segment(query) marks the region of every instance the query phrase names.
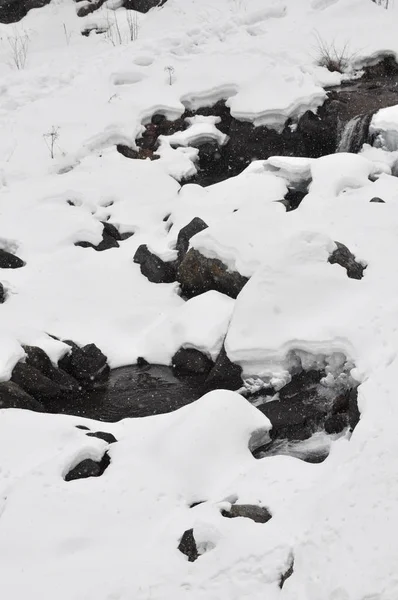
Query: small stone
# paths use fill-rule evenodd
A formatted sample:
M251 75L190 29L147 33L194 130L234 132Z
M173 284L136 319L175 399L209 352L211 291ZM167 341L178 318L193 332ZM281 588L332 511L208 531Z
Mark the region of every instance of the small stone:
M373 197L370 201L370 202L375 203L385 203L385 201L378 197Z
M193 533L193 528L185 531L182 537L178 546L178 550L187 556L189 562L193 562L197 560L199 556L197 548L195 539Z
M209 374L214 364L210 358L198 350L190 348L182 348L175 353L175 354L172 358L172 365L173 369L177 375L202 374Z
M21 259L13 254L4 250L5 249L0 249L0 268L10 268L14 269L23 267L26 263Z
M117 440L113 434L106 432L99 431L97 432L92 432L85 434L89 437L94 437L102 440L109 444L111 444L117 442Z
M266 523L273 517L266 507L259 506L247 504L232 504L230 511L223 510L222 513L223 517L232 518L241 517L248 518L252 520L257 523Z
M111 461L109 456L106 452L100 461L96 461L92 459L85 459L78 464L65 475L64 480L69 482L73 480L92 477L97 477L101 476L109 465Z

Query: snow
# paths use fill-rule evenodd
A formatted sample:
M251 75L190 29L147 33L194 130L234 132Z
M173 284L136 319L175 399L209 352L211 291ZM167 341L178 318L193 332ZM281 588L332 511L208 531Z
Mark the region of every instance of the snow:
M325 385L334 385L342 373L359 383L360 421L352 435L312 439L295 449L255 461L248 446L267 442L271 425L265 416L238 394L217 390L172 414L107 424L74 417L9 410L0 410L0 597L8 599L111 600L205 600L397 600L398 591L396 572L398 483L396 376L398 365L397 257L398 185L396 174L398 107L380 110L373 118L370 130L378 134L378 147L365 146L359 156L344 153L315 159L278 156L252 163L242 174L206 188L177 182L197 172L197 144L208 140L227 141L212 117L192 118L186 130L160 140L160 160L129 160L115 150L116 143L135 148L135 140L156 111L173 120L189 110L225 99L234 117L280 130L285 122L321 105L325 98L325 85L337 85L346 77L317 65L316 37L342 47L348 40L354 66L359 68L388 53L398 56L397 5L385 10L369 0L170 0L161 8L138 16L138 39L130 42L126 10L108 4L81 20L70 0L55 0L48 6L32 11L17 25L0 25L0 247L16 253L27 265L0 273L8 298L0 308L0 380L9 380L14 365L24 357L23 344L39 345L56 364L67 346L51 336L99 345L113 367L134 364L139 356L167 365L180 347L196 348L215 360L224 342L229 358L242 366L245 377L261 377L278 388L289 380L293 367L326 369ZM150 284L132 259L140 243L167 260L174 260L178 232L196 216L210 226L192 238L189 245L250 279L235 301L214 290L185 302L178 294L178 284ZM112 463L101 477L65 482L62 477L83 458L100 458L107 449ZM274 516L265 526L243 518L225 519L220 513L234 501L266 506ZM363 280L350 280L342 266L327 263L336 241L345 244L365 268ZM134 233L117 248L102 252L74 246L79 240L98 244L107 219L123 233ZM184 531L193 527L202 556L192 564L176 549ZM9 41L28 34L29 44L25 69L15 69ZM281 202L289 188L309 191L296 211L287 212ZM306 449L326 448L331 452L323 464L308 464L296 457ZM75 428L75 424L113 433L119 441L111 447ZM111 25L111 33L82 36L81 29ZM294 556L294 573L280 590L279 581ZM121 31L121 44L115 37L116 22ZM377 195L385 204L369 202Z

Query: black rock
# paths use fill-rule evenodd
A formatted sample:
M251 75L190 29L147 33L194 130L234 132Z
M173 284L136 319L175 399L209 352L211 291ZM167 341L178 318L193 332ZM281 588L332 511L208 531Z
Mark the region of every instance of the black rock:
M44 375L37 369L26 363L19 362L15 366L12 373L11 380L36 399L45 404L51 404L51 401L61 397L63 391L60 386Z
M78 381L69 374L61 369L54 366L49 358L44 351L40 348L32 346L23 346L26 355L25 364L35 368L60 387L57 397L66 396L69 394L79 395L82 389Z
M48 375L51 370L52 366L53 366L50 359L47 355L42 349L38 347L25 345L23 348L26 354L25 360L27 364L37 369L45 375Z
M284 400L273 400L257 407L259 410L268 417L271 422L272 426L270 433L271 439L280 438L284 438L290 440L301 440L309 438L323 420L325 416L325 409L312 403L305 404L299 399L293 399L288 401Z
M44 406L15 383L11 381L0 382L0 409L10 408L25 409L40 412L45 412Z
M105 432L99 431L97 432L92 432L85 434L89 437L94 437L102 440L109 444L111 444L117 442L117 440L114 435L108 432Z
M140 156L139 155L138 151L134 149L122 144L117 144L116 147L117 151L121 154L127 158L132 159L136 159Z
M86 345L81 348L73 344L71 351L62 358L58 363L59 367L74 377L86 390L95 389L104 385L108 381L110 370L106 357L95 344L90 344Z
M307 192L297 190L289 189L285 195L283 203L284 203L287 212L297 209L301 203L303 199L307 194Z
M327 434L334 434L339 433L344 430L344 429L348 424L348 416L343 413L338 413L340 414L335 414L328 417L325 421L324 427Z
M172 366L176 375L199 374L203 374L210 373L214 363L210 358L198 350L189 348L180 348L172 358Z
M242 386L242 377L241 379L242 367L231 362L223 346L217 358L215 363L206 380L205 385L212 389L223 388L221 389L236 390Z
M293 375L291 381L282 388L279 392L279 398L282 400L295 400L308 401L316 399L318 395L317 387L321 380L325 375L324 371L313 370L303 371Z
M141 272L150 282L157 283L170 283L176 280L176 266L174 262L165 262L160 258L148 249L147 245L143 244L138 247L138 248L134 256L134 262L140 265Z
M93 477L97 477L101 476L110 464L110 458L108 454L109 453L105 453L100 461L96 461L92 459L85 459L68 472L64 478L65 481L70 481L78 479Z
M185 255L188 250L190 240L193 236L209 227L203 220L196 216L191 222L181 229L178 235L176 246L179 261L181 261Z
M282 589L287 579L293 575L294 569L294 559L292 556L291 559L290 565L286 571L281 575L279 583L279 588Z
M7 296L6 291L3 285L3 284L0 283L0 304L4 303L6 299Z
M193 528L185 531L182 537L178 546L178 550L187 556L189 562L193 562L198 559L199 555L197 549L196 542L193 533Z
M161 125L165 120L166 122L166 116L163 114L157 113L153 115L151 119L151 123L157 126Z
M223 517L232 518L241 517L248 518L252 520L257 523L265 523L273 517L266 507L259 506L247 504L232 504L230 511L223 510L222 513Z
M103 251L108 250L112 248L118 248L119 244L117 240L112 233L112 236L108 232L109 228L110 229L114 227L109 224L108 223L109 227L107 228L104 227L102 235L102 239L100 243L96 245L86 241L76 242L75 245L76 246L84 248L92 248L97 251Z
M76 425L75 427L78 429L85 431L90 431L89 427L82 425Z
M119 241L122 239L120 234L116 226L110 223L105 221L106 222L101 222L104 228L103 230L104 234L106 234L112 237L116 240Z
M191 298L211 290L215 290L225 294L233 298L236 298L248 280L237 272L231 271L218 259L211 259L204 257L201 253L194 249L190 249L183 259L178 269L177 275L177 279L180 283L183 296L187 298Z
M370 202L375 203L385 203L385 201L378 197L373 197L370 201Z
M348 412L349 406L349 393L343 393L337 397L333 402L331 413L334 414L344 413Z
M357 387L350 390L349 397L349 418L350 430L354 430L360 419L360 413L358 405L358 389Z
M344 244L334 241L337 247L329 257L327 261L331 264L338 264L347 270L347 277L358 280L362 279L364 271L366 267L361 264L355 260L355 256L351 252Z
M10 268L14 269L23 267L26 263L21 259L13 254L4 250L5 249L0 249L0 268Z
M6 24L18 22L32 9L36 8L40 8L50 3L50 0L1 0L0 5L0 22Z

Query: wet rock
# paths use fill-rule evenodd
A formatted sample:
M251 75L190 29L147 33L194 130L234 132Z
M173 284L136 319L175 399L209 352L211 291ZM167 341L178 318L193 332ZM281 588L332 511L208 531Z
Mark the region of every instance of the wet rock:
M279 392L279 398L282 400L299 400L304 402L315 401L318 397L317 387L321 380L325 375L325 371L313 370L304 370L292 376L291 381L282 388Z
M230 511L223 510L222 513L223 517L232 518L241 517L248 518L252 520L257 523L265 523L273 517L266 507L259 506L247 504L232 504Z
M52 381L59 386L59 392L56 397L64 397L69 394L79 395L82 389L78 381L72 376L61 369L54 366L49 358L44 351L40 348L32 346L23 346L24 350L26 354L25 363L36 369Z
M349 392L346 393L341 394L333 401L331 413L334 414L332 415L336 414L348 412L349 406Z
M176 249L178 253L178 259L181 261L187 252L189 247L190 240L193 236L209 227L201 218L195 217L191 222L181 229L178 235L176 246Z
M80 348L75 343L67 342L71 347L71 351L59 360L58 366L73 377L87 390L96 389L105 385L109 377L110 369L107 363L107 358L95 344L89 344Z
M299 154L299 156L307 156L311 158L315 158L334 153L337 145L338 133L338 126L337 113L334 109L327 112L325 111L315 114L311 111L307 111L301 118L298 123L296 131L296 135L302 139L302 143L305 150L305 154Z
M16 364L12 373L11 380L36 399L45 404L51 405L51 401L61 397L64 391L60 386L44 375L37 369L26 363L20 363L22 362Z
M362 80L385 79L391 79L394 77L398 76L398 65L393 54L387 54L380 60L375 64L364 67L364 72L362 76Z
M101 476L110 464L110 457L106 452L100 461L96 461L92 459L85 459L78 464L65 475L64 480L68 482L79 479L93 477L97 477Z
M92 432L85 434L89 437L94 437L102 440L109 444L115 443L118 441L117 440L114 435L108 432L105 432L99 431L97 432Z
M338 264L347 270L347 277L358 280L362 279L364 271L366 267L356 261L355 257L347 247L343 244L339 242L335 241L337 247L329 257L327 261L331 264Z
M324 428L326 433L331 434L335 434L339 433L344 430L344 429L348 424L348 416L343 413L340 413L329 416L325 421Z
M23 267L26 263L21 259L15 255L0 248L0 268L8 269L9 268L14 269Z
M300 399L293 399L288 401L284 400L273 400L257 407L264 414L265 414L271 422L272 426L270 433L271 439L282 438L289 440L303 440L309 438L325 418L326 412L321 406L314 403L308 404L303 403Z
M215 389L219 388L231 390L238 390L242 385L242 379L241 375L242 371L241 367L231 362L227 354L224 346L223 346L210 373L206 381L206 385L211 389Z
M185 531L182 537L178 546L178 550L182 553L188 557L188 562L193 562L197 560L199 556L193 532L193 528Z
M370 202L375 203L385 203L385 201L378 197L373 197L370 201Z
M176 375L199 374L203 374L210 373L214 363L210 358L198 350L190 348L182 348L176 352L172 358L172 366Z
M41 412L45 412L44 406L37 400L30 395L14 382L10 381L0 383L0 409L10 408L23 409Z
M134 256L134 262L140 265L141 272L150 282L157 283L170 283L176 280L176 266L174 262L166 262L150 251L146 245L142 244L138 248Z
M349 397L349 412L348 410L350 430L354 430L360 419L360 413L358 405L358 388L354 388L350 390Z
M295 558L291 557L291 561L289 566L287 570L281 575L279 583L279 588L282 589L287 579L293 575L294 569L294 559Z
M178 269L177 278L181 286L182 293L184 297L191 298L208 291L215 290L225 294L233 298L236 298L248 280L237 272L229 271L225 265L218 259L211 259L204 257L201 253L194 249L190 249L182 261Z

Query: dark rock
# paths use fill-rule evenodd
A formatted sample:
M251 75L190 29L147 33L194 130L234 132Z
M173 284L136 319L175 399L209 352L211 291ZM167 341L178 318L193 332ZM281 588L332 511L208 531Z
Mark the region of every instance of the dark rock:
M120 240L123 241L127 239L128 239L134 235L134 232L128 231L129 232L120 233Z
M0 382L0 409L10 408L23 409L41 412L45 412L44 406L15 383L11 381Z
M347 270L347 277L358 280L362 279L365 268L367 268L355 260L355 256L351 252L345 245L339 242L335 241L337 247L329 257L327 261L331 264L338 264Z
M81 348L73 344L71 351L59 360L58 366L73 377L87 390L99 388L105 384L109 377L110 369L107 363L107 358L95 344L90 344L86 345Z
M315 158L334 153L337 145L338 135L338 126L337 113L334 111L324 112L324 114L315 114L311 111L307 111L301 118L298 123L296 131L296 136L300 137L306 153L299 156L307 156L311 158Z
M370 201L370 202L375 203L385 203L385 201L378 197L373 197Z
M97 10L104 4L105 0L96 0L94 1L90 1L77 9L77 16L80 17L84 17L91 13L95 12Z
M154 149L150 148L143 148L139 147L138 150L133 149L125 145L119 144L116 147L117 151L127 158L132 159L147 160L145 159L155 160L159 160L160 156L155 154Z
M343 413L347 412L349 408L349 393L344 393L340 395L333 401L332 410L331 409L332 414L336 414Z
M349 418L350 430L354 430L360 419L360 413L358 405L358 388L354 388L350 390L349 397Z
M177 279L180 283L183 296L190 298L211 290L215 290L225 294L233 298L236 298L248 280L237 272L229 271L225 265L220 260L207 258L194 249L190 249L182 261L178 269L177 275Z
M252 520L257 523L265 523L273 517L266 507L256 506L257 505L244 504L240 505L234 503L229 511L223 510L222 513L223 517L232 518L241 517L248 518Z
M305 196L307 195L307 192L303 192L298 190L289 189L284 198L284 202L287 212L297 209Z
M143 244L138 247L138 248L134 256L134 262L140 265L141 272L150 282L157 283L170 283L176 280L176 266L174 262L165 262L160 258L148 249L147 245Z
M93 477L97 477L101 476L110 464L110 458L108 454L109 453L105 453L100 461L96 461L92 459L85 459L82 461L67 473L64 478L65 481L71 481L79 479Z
M223 346L211 371L210 372L205 385L212 389L223 388L221 389L236 390L242 386L242 377L241 379L242 367L231 362Z
M203 374L210 373L214 363L210 358L198 350L190 348L182 348L174 354L172 361L172 367L176 375L199 374Z
M120 241L122 238L116 226L108 222L104 221L105 222L102 222L104 228L103 233L114 238L115 240Z
M26 354L25 363L39 370L43 374L48 376L53 366L50 359L47 355L42 349L38 347L25 345L23 348Z
M89 427L82 425L76 425L75 427L78 429L86 431L90 431Z
M14 269L23 267L26 263L18 257L11 253L4 250L5 249L0 249L0 268L10 268Z
M324 427L327 434L334 434L339 433L344 430L344 429L348 424L348 416L343 413L338 413L340 414L335 414L328 417L325 421Z
M189 507L190 508L194 508L199 505L203 504L203 503L207 501L203 500L200 500L202 501L197 501L190 504Z
M75 245L76 246L84 248L92 248L97 251L101 251L108 250L112 248L118 248L119 244L117 240L114 235L110 235L104 227L102 235L102 239L98 246L86 241L76 242ZM109 225L108 223L109 227L114 227Z
M123 6L127 9L131 10L135 10L142 13L146 13L153 8L157 7L161 7L168 0L124 0Z
M127 158L133 159L137 159L138 157L138 150L133 149L125 145L119 144L116 147L117 151Z
M106 432L98 431L100 432L92 432L85 434L89 437L94 437L102 440L109 444L111 444L117 442L117 440L113 434Z
M3 284L0 283L0 304L4 303L6 299L7 296L6 291L3 285Z
M364 67L364 73L362 79L366 80L379 79L390 79L398 75L398 65L393 54L387 54L380 60L376 64Z
M0 3L0 22L6 24L18 22L32 9L36 8L40 8L50 3L50 0L2 0Z
M193 532L193 528L185 531L182 537L178 546L179 551L187 556L189 562L193 562L197 560L199 556Z
M19 362L15 366L12 373L11 380L32 396L45 404L62 396L63 391L61 387L44 375L37 369L26 363Z
M145 367L149 365L149 362L142 357L138 357L137 360L137 366L141 368Z
M325 375L324 371L314 370L304 370L292 376L291 381L282 388L279 392L279 398L282 400L299 400L306 402L316 400L318 396L317 387L321 380Z
M176 246L179 261L181 261L187 252L189 247L190 240L193 236L209 227L203 220L196 216L191 222L181 229L178 235Z
M103 27L99 27L95 25L88 27L81 30L81 35L87 37L89 37L91 33L100 34L106 33L107 29L108 28Z
M157 113L153 115L151 119L151 123L157 126L161 125L165 120L166 122L166 116L163 114Z
M291 559L290 565L286 571L286 572L281 575L279 583L279 588L282 589L287 579L292 576L292 575L294 571L294 559L292 556Z
M305 404L301 400L293 399L288 401L284 400L273 400L257 407L259 410L268 417L271 422L272 426L270 433L271 439L280 438L284 438L290 440L303 440L309 438L323 420L325 416L325 411L321 406L313 404Z
M57 397L72 394L79 395L82 389L78 381L69 374L61 369L54 366L44 351L40 348L32 346L23 346L26 355L25 364L35 368L60 387Z

